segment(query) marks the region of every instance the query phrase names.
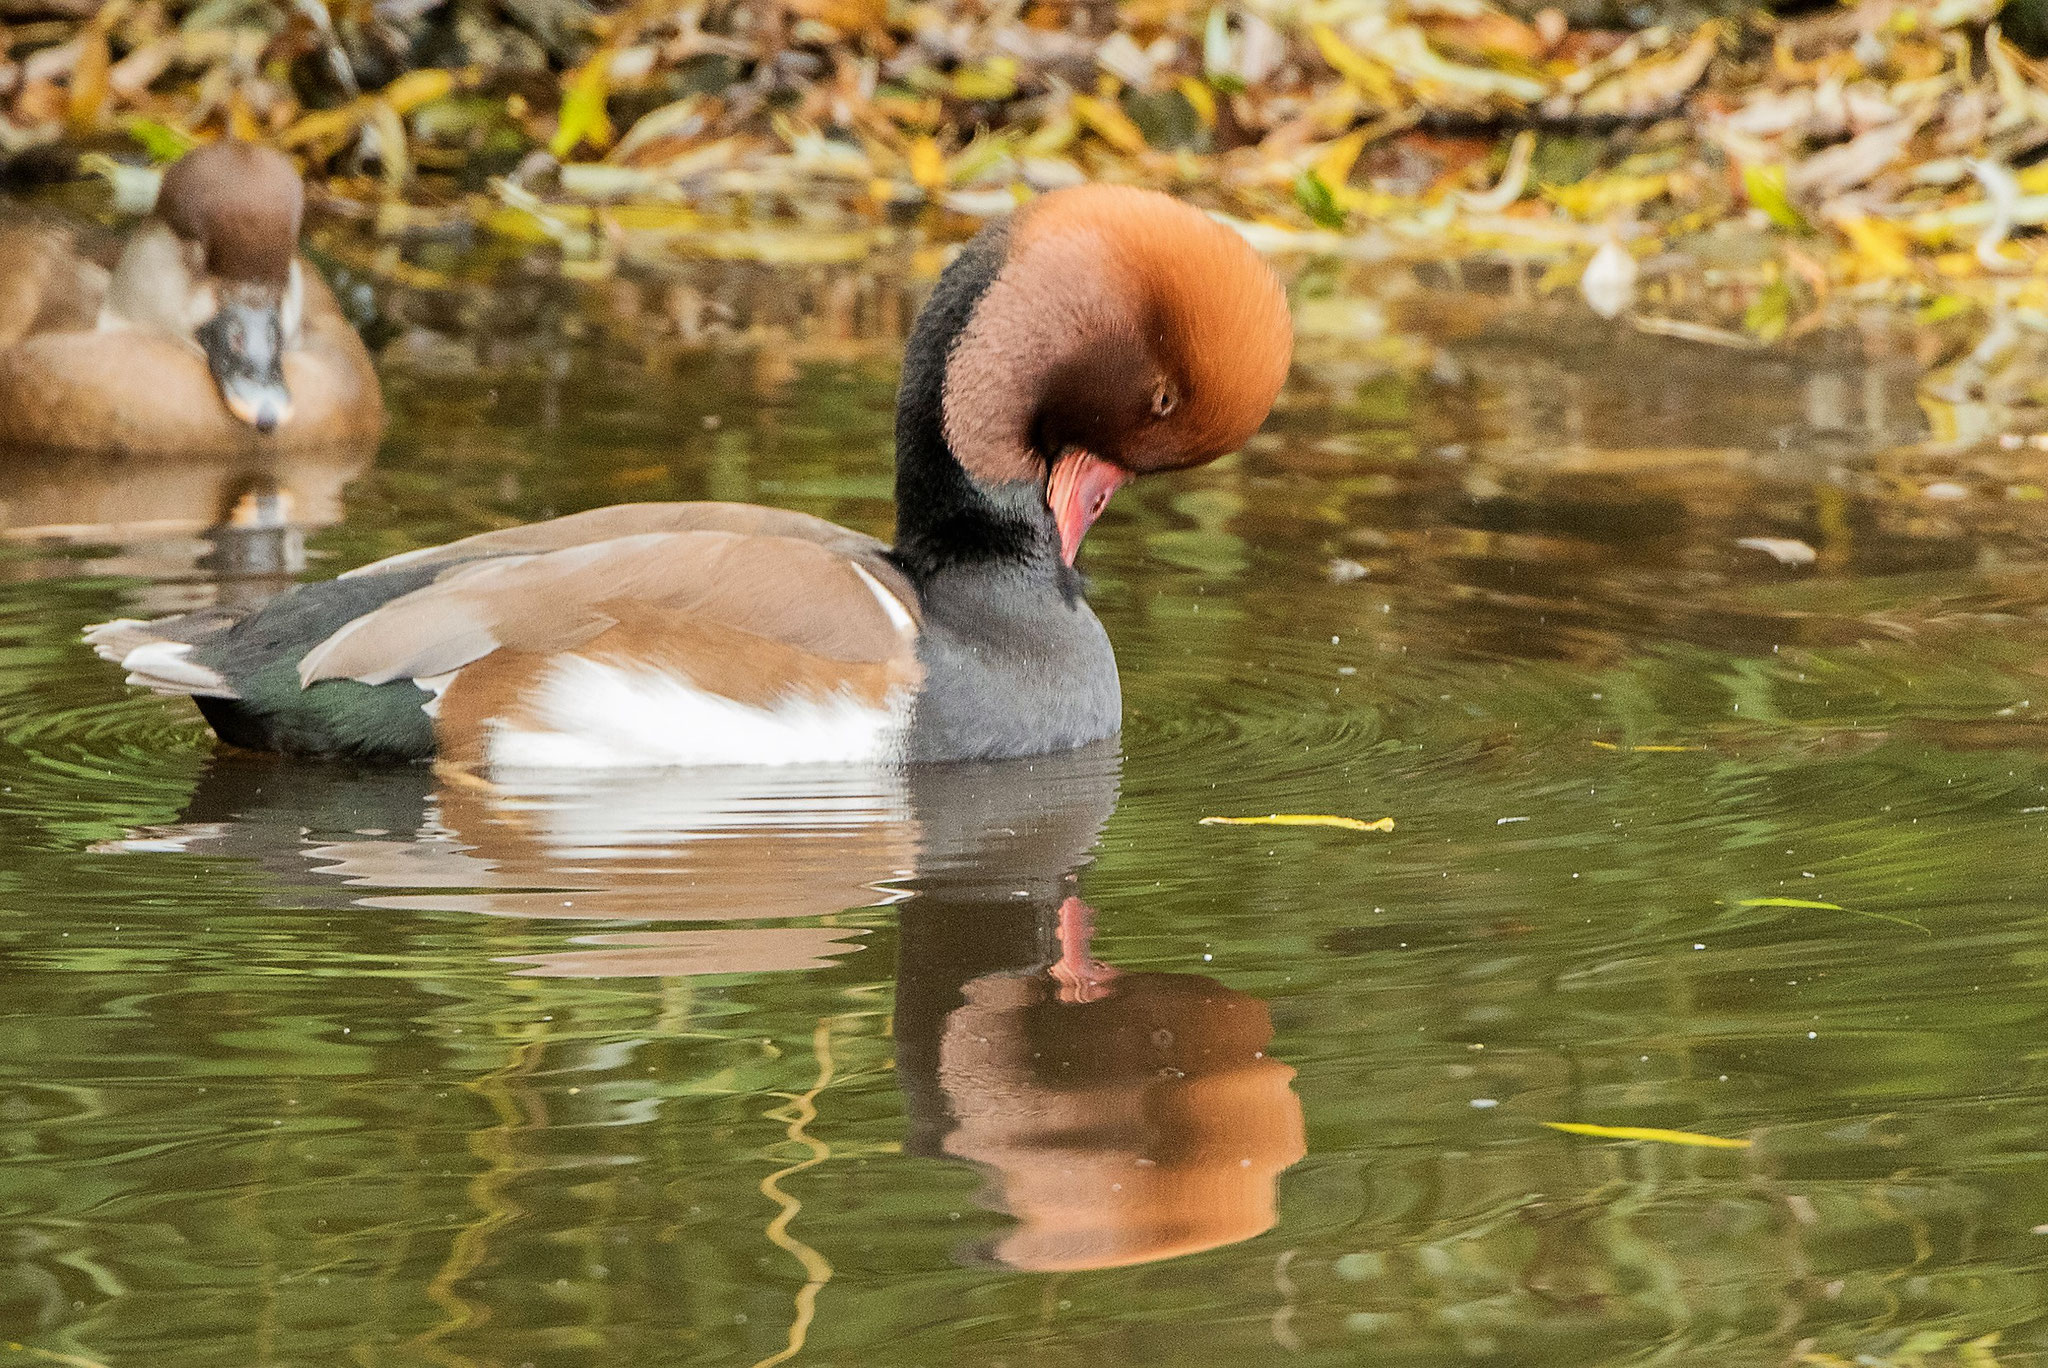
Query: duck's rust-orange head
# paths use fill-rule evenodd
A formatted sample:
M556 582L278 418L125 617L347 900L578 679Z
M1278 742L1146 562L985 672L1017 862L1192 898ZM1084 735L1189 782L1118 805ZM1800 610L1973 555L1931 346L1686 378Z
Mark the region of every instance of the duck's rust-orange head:
M978 482L1044 481L1067 562L1116 487L1135 475L1203 464L1239 447L1265 419L1291 363L1291 325L1283 292L1272 272L1239 235L1189 206L1160 193L1115 186L1083 186L1052 193L1021 210L1009 226L1004 262L957 339L945 372L944 426L948 446Z

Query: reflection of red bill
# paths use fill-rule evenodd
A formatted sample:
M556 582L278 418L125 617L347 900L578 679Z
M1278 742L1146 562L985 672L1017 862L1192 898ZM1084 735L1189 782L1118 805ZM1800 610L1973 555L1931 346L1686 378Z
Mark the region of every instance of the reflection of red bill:
M1085 535L1119 487L1131 478L1131 473L1086 451L1071 449L1055 463L1048 483L1047 502L1060 533L1062 561L1072 566Z

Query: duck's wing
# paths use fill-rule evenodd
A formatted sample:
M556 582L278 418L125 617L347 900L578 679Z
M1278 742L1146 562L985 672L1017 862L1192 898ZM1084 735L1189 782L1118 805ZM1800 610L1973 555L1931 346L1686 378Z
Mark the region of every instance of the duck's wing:
M704 501L621 504L599 508L542 522L482 533L442 545L400 553L344 573L344 578L383 574L438 564L451 564L486 556L556 551L603 540L643 534L712 531L793 539L814 544L856 560L892 587L915 610L915 597L907 580L886 557L884 545L874 538L808 514L756 505Z
M433 751L461 763L590 765L753 763L882 759L900 736L919 674L916 597L870 541L848 532L849 550L804 537L705 529L577 538L610 528L586 515L577 528L549 524L492 534L377 571L299 589L225 630L190 630L179 623L111 624L89 638L149 687L194 694L223 736L245 745L292 750L410 755ZM644 508L615 521L659 524L662 513Z
M615 536L553 550L498 554L456 565L424 586L348 623L309 651L297 668L302 685L342 677L372 684L437 677L497 651L550 652L579 648L627 619L654 613L741 632L823 657L848 661L883 661L898 653L901 624L915 623L908 607L857 560L817 543L780 536L701 530Z
M644 531L551 550L511 551L445 571L433 582L341 627L299 661L298 679L307 691L331 679L377 686L405 678L437 695L429 707L441 755L461 763L612 765L788 762L881 759L903 727L918 674L912 597L899 595L859 556L798 537L719 530ZM563 528L544 529L526 544L566 535Z

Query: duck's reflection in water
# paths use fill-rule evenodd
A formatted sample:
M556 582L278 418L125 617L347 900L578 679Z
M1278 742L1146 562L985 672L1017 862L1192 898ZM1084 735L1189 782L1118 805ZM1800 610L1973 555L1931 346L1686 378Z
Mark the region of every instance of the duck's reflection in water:
M0 448L0 542L56 552L79 546L112 547L115 554L96 563L99 572L155 580L132 607L143 614L185 611L219 601L251 607L281 592L306 565L304 534L340 520L344 487L373 461L377 444L373 440L294 448L257 456L163 458L16 447ZM16 562L13 573L35 573L35 562ZM75 574L75 564L59 560L58 573Z
M898 1074L910 1111L909 1151L971 1159L990 1177L984 1200L1016 1223L978 1252L1007 1265L1040 1270L1098 1268L1149 1262L1245 1240L1274 1225L1277 1175L1305 1154L1303 1115L1290 1068L1267 1054L1273 1031L1266 1004L1203 975L1120 971L1091 955L1094 912L1074 894L1073 881L1117 801L1115 769L1063 756L1049 761L933 772L912 782L913 803L923 825L916 896L901 909L895 1022Z
M841 769L709 770L689 774L542 772L491 785L442 782L424 767L326 765L224 749L210 763L177 824L131 833L117 848L234 855L253 859L290 890L293 905L465 913L552 923L613 923L604 930L571 930L564 949L526 950L497 957L516 974L547 977L681 976L817 968L858 948L863 930L847 926L737 927L713 923L826 919L847 909L887 905L909 896L894 884L914 872L915 828L901 783L883 772ZM707 923L684 932L664 924Z
M294 886L295 901L389 909L642 924L570 936L569 948L501 957L515 974L589 977L754 973L825 966L859 948L859 927L733 926L730 922L832 919L846 909L900 902L894 1040L912 1153L973 1161L989 1176L984 1201L1015 1225L974 1253L1012 1266L1044 1270L1121 1266L1172 1257L1251 1238L1274 1224L1276 1176L1304 1155L1303 1117L1289 1067L1267 1055L1273 1032L1266 1004L1203 975L1123 971L1092 957L1093 911L1077 897L1074 883L1117 799L1118 762L1113 748L1045 759L898 772L776 770L633 775L540 774L493 786L441 785L426 771L313 766L272 757L217 756L179 825L134 835L121 847L248 855Z

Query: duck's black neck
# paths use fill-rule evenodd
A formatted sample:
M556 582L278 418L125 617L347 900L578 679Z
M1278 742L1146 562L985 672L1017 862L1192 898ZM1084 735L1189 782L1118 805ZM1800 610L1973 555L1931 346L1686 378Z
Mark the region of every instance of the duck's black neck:
M893 556L919 585L955 569L1010 567L1043 571L1049 583L1063 586L1070 573L1060 561L1057 530L1039 487L1026 481L996 486L975 481L961 464L946 439L944 407L947 366L952 348L1006 260L1007 223L991 226L968 244L941 277L916 322L907 346L896 415L896 544Z

